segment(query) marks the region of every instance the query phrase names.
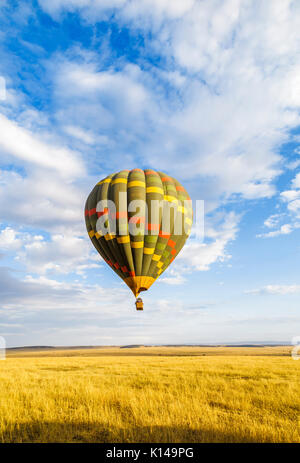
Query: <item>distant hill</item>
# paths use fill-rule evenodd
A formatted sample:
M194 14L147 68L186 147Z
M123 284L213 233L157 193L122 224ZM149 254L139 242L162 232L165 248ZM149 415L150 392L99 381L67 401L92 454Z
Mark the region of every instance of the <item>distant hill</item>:
M47 350L52 349L56 349L56 347L52 346L24 346L20 347L12 347L5 349L8 350L39 350L39 351L44 349Z
M47 350L51 349L56 350L71 350L94 349L98 349L110 347L121 347L119 346L82 346L78 345L80 346L29 346L11 347L7 347L6 350L33 350L31 351L38 350Z
M133 348L148 347L144 345L126 345L124 346L120 346L121 349L128 348Z
M72 350L112 348L129 349L133 348L162 347L226 347L241 347L247 348L256 347L267 347L288 346L292 344L289 342L253 342L249 341L244 343L203 343L195 344L147 344L149 345L141 344L124 345L122 346L118 345L94 346L96 345L88 346L30 346L8 347L6 350L16 351L21 350L31 351L40 350Z

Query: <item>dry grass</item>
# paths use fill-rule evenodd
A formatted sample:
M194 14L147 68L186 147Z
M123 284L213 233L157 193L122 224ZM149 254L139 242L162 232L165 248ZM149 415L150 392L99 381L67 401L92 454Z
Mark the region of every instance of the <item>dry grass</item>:
M290 348L285 347L267 348L240 348L155 347L131 349L107 348L97 349L33 351L11 351L6 361L0 361L0 442L300 442L299 414L300 408L299 382L300 378L300 363L290 358Z

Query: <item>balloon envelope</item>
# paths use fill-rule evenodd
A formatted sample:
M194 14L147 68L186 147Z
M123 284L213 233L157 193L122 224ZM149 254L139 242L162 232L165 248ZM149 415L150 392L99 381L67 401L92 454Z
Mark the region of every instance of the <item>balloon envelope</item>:
M148 169L134 169L130 171L124 170L109 176L97 183L87 198L85 209L85 217L87 230L93 244L99 253L107 263L124 281L136 297L142 291L147 290L174 260L184 245L190 233L193 217L191 201L184 187L175 179L161 172Z

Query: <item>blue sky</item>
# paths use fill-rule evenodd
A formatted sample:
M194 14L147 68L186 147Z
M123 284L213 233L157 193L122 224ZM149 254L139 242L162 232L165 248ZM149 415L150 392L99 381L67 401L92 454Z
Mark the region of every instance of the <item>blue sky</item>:
M30 345L69 345L150 343L196 343L270 341L289 341L300 334L299 302L300 298L299 258L300 254L300 3L288 0L171 0L114 0L93 2L89 0L55 0L13 1L3 0L0 7L0 235L0 332L9 346ZM205 237L203 242L193 234L173 265L144 296L145 312L135 313L132 294L95 252L86 234L83 216L84 201L94 184L110 173L133 167L153 168L167 172L184 184L193 199L205 201Z

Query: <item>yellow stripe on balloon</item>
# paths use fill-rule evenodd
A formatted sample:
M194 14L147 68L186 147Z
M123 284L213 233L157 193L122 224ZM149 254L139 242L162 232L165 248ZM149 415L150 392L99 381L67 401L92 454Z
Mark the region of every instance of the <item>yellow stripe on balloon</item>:
M97 183L97 185L100 185L104 183L109 183L113 180L111 178L107 178Z
M109 233L105 235L104 236L104 237L106 241L111 240L115 238L115 235L109 234Z
M152 258L152 260L157 261L159 261L161 257L160 255L154 254Z
M147 254L150 255L154 253L155 248L151 248L145 247L143 252L145 253L143 254Z
M144 247L144 243L143 241L140 241L136 242L131 242L131 247L134 248L142 248Z
M157 264L157 267L160 268L165 264L161 261L160 260Z
M162 188L156 187L147 187L146 189L146 193L159 193L163 195L164 194L164 190Z
M116 178L118 179L114 179L111 184L113 185L115 184L122 183L127 184L127 179L125 178Z
M177 198L174 197L169 195L164 195L164 200L169 202L173 202L177 203L178 202Z
M130 239L129 235L127 236L119 237L117 238L117 242L122 244L127 243L131 242L130 241Z
M145 189L145 182L141 181L132 181L128 183L128 188L135 187L144 187Z
M94 230L90 230L92 231L88 231L90 232L88 233L91 239L92 238L93 238L95 234Z
M186 219L185 217L185 222L189 224L190 225L192 225L192 220L191 219L187 217Z

